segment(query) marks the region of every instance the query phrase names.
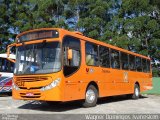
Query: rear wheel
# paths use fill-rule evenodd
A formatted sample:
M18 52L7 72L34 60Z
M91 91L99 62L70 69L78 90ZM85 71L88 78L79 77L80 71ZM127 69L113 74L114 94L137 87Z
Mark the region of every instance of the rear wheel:
M133 99L138 99L140 96L140 88L138 84L135 84L134 90L134 94L132 96Z
M94 85L89 85L89 86L86 91L85 96L85 101L83 102L83 106L86 107L92 107L96 106L98 97L98 91Z

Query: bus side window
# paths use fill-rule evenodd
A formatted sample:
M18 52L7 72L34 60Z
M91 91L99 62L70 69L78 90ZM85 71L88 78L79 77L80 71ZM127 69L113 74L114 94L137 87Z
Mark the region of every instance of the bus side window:
M142 72L142 59L140 57L136 57L136 67L138 72Z
M111 50L111 67L114 68L120 69L120 62L119 51L113 50Z
M121 61L122 69L124 70L128 70L129 69L129 65L128 61L129 63L128 58L128 54L121 52Z
M6 59L4 59L5 63L4 61L4 72L9 72L9 67L10 69L9 65L10 67L10 61Z
M147 72L147 63L146 59L142 59L142 62L143 72Z
M86 64L90 66L98 66L98 49L97 45L87 42L86 43L85 47L86 45Z
M0 71L2 71L2 58L0 58Z
M135 56L131 55L129 55L129 69L132 71L136 71Z
M150 69L151 65L150 60L147 60L147 72L150 72Z
M109 68L110 66L110 59L109 48L103 46L99 46L99 52L100 62L100 66L103 67Z
M5 72L6 72L6 60L4 59L2 59L2 71Z
M8 72L9 71L10 61L9 61L6 59L5 58L6 63L5 68L6 66L6 72Z
M11 62L10 71L13 72L14 70L14 63Z
M65 76L68 76L72 74L78 70L80 65L81 54L80 49L80 40L78 38L70 37L72 36L67 36L65 37L64 38L63 42L64 58L64 65L63 69L64 67L63 71ZM72 58L70 61L67 57L67 51L68 49L72 49Z

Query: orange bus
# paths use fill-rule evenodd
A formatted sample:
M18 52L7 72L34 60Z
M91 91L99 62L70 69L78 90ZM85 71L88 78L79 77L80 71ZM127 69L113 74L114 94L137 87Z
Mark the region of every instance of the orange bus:
M90 38L83 36L83 34L79 32L71 32L63 29L57 28L41 28L24 32L20 34L16 37L16 43L14 44L16 47L16 63L14 72L13 89L13 99L31 100L52 101L60 101L62 102L76 100L82 100L83 107L92 107L96 105L98 98L109 96L121 95L126 94L130 96L135 99L139 99L140 92L151 89L152 87L152 75L150 62L150 58L113 46Z

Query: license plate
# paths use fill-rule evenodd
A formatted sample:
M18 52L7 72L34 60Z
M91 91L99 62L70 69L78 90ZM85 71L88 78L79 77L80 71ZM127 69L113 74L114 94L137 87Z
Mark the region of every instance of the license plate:
M26 96L34 96L34 94L32 93L26 93Z

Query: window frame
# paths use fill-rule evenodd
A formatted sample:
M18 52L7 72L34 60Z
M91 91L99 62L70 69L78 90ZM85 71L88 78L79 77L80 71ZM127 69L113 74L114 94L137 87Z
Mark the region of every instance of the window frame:
M102 45L99 45L99 50L98 48L99 52L99 66L103 68L111 68L111 59L110 52L110 48ZM100 53L100 47L105 47L103 48L108 49L108 52L109 56L108 54L109 63L109 67L103 66L101 64L100 58L101 60Z
M147 73L147 59L143 58L142 58L142 62L143 72ZM143 66L144 64L143 63L144 61L143 60L145 60L145 66ZM146 69L145 71L143 70Z
M127 70L127 71L130 70L130 65L129 65L129 56L130 54L126 53L126 52L122 52L122 51L120 52L120 57L121 57L120 61L121 60L121 63L120 64L121 64L121 68L122 70ZM127 56L128 68L127 69L123 69L122 61L124 61L124 59L122 58L122 54L125 54ZM123 59L123 60L122 59Z
M146 58L147 69L147 73L150 73L151 71L151 60L147 59Z
M85 43L85 59L84 57L85 61L85 64L88 66L99 67L100 65L100 61L99 63L100 58L99 53L99 47L100 45L87 41ZM86 60L87 56L87 48L86 50L87 46L86 48L87 43L91 44L95 46L97 46L97 56L98 62L97 60L97 65L88 65ZM93 55L95 54L90 54Z
M130 71L135 72L139 72L150 73L151 71L151 64L149 64L150 62L150 60L139 56L135 55L125 52L118 50L104 45L93 43L95 42L86 41L85 44L85 63L87 66L91 66L105 68L110 68L120 70ZM98 59L97 61L97 65L87 65L86 60L86 54L87 56L86 49L86 45L87 43L97 46L97 52L98 56L97 54ZM109 63L108 67L104 66L102 66L101 61L100 48L103 47L101 48L105 47L103 48L108 49L109 55L108 60L109 58ZM119 56L117 57L120 59L117 59L119 63L119 67L113 68L112 65L112 59L113 59L111 55L112 51L113 51L117 52ZM122 54L123 54L127 55L128 63L128 69L123 69L122 62L123 61L122 58ZM141 70L138 70L137 67L138 67L137 65L137 61L138 57L140 60L140 64ZM132 70L130 64L131 58L134 58L133 64L134 68ZM143 59L145 59L146 63L146 69L144 72L143 63ZM93 53L92 55L94 55ZM147 65L148 64L150 65Z
M65 35L64 37L63 35L62 44L62 49L61 47L62 51L62 61L63 75L66 77L68 77L74 74L80 69L82 62L82 43L80 38L73 36L69 35ZM76 70L72 73L68 75L65 75L64 72L64 65L65 67L64 62L65 64L64 57L64 44L63 46L64 42L64 41L66 37L70 37L75 39L79 41L79 45L80 49L79 48L80 53L79 51L80 55L79 67L78 65L77 68L78 66L77 70ZM71 67L76 67L74 66L70 66ZM68 66L68 67L69 67L69 66Z
M142 57L136 56L136 71L139 72L143 72L143 68L142 61ZM141 61L140 68L141 66L141 71L138 70L137 67L138 69L137 64L137 58L140 58L140 63Z
M136 56L131 54L127 55L129 56L129 71L132 71L137 72L136 65ZM130 64L131 63L130 60L130 56L134 57L134 62L133 60L134 65L134 69L131 69Z
M121 62L120 55L120 51L112 48L110 48L110 59L111 67L112 69L116 69L121 70ZM119 56L118 55L119 63L119 68L113 68L112 65L112 55L111 57L112 50L117 52Z

